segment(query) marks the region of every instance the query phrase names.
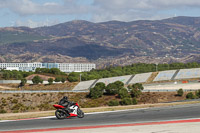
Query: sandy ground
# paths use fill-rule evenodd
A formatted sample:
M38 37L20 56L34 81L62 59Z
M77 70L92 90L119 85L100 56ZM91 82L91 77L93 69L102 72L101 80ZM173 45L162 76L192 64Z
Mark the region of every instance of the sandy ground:
M9 90L7 89L11 90L15 90L17 88L13 88L5 86L0 86L1 91L2 90L6 90L4 89Z

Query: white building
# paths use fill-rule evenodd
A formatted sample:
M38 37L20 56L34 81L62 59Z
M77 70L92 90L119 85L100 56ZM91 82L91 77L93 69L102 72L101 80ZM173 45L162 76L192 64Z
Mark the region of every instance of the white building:
M96 65L91 63L41 63L37 62L35 63L0 63L0 69L11 70L16 70L20 71L18 70L25 71L35 71L37 67L38 68L49 68L49 69L53 68L57 68L59 69L63 72L80 72L89 71L96 68Z

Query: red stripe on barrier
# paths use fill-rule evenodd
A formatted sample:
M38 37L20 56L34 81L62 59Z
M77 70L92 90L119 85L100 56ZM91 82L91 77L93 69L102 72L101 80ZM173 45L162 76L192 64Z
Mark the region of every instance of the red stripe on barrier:
M10 131L0 131L0 133L20 133L35 132L44 132L53 131L68 130L73 130L88 129L102 128L115 127L133 126L151 125L169 124L178 123L187 123L196 122L200 122L200 119L192 119L188 120L183 120L167 121L156 122L140 123L124 124L109 125L105 125L89 126L73 127L56 128L46 129L38 129L26 130Z

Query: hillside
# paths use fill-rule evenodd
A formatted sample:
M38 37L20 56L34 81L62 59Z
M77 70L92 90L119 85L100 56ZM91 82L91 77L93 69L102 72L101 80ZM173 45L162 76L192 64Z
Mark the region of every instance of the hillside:
M177 17L173 18L152 21L146 20L127 22L114 21L95 23L81 20L77 20L64 23L48 27L41 27L32 29L24 27L0 28L0 56L1 54L0 62L8 61L11 62L26 62L33 61L66 62L72 62L76 61L85 62L94 62L98 64L102 67L110 65L126 65L138 62L153 63L157 62L162 63L199 61L200 50L199 40L200 42L200 17ZM26 59L20 57L23 55L28 55ZM51 58L56 57L58 58Z

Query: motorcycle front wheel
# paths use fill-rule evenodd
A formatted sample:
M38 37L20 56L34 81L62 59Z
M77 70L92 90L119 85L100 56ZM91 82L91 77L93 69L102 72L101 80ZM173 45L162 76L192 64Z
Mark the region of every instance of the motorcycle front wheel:
M84 112L78 108L77 111L77 117L79 118L83 118L84 116Z
M55 116L59 119L63 119L66 118L66 114L63 110L57 109L55 112Z

